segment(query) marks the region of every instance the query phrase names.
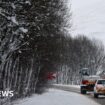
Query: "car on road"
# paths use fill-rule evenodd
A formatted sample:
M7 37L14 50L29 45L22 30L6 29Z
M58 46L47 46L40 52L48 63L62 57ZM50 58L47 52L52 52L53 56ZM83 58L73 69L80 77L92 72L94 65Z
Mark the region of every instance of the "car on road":
M99 95L105 95L105 79L100 79L96 81L94 88L94 98L98 98Z
M92 75L88 76L83 76L81 83L80 89L81 93L82 94L86 94L88 92L94 91L94 87L97 80L101 78L100 77L95 75Z
M94 90L94 86L96 82L96 80L100 79L100 76L96 75L92 75L92 73L90 69L86 68L82 68L80 71L80 75L81 79L80 84L80 90L81 94L86 94L86 93Z

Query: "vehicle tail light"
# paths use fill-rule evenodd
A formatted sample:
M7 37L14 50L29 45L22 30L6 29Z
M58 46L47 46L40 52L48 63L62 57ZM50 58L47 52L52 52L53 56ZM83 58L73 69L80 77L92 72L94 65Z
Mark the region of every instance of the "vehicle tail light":
M82 80L82 84L88 84L88 80Z

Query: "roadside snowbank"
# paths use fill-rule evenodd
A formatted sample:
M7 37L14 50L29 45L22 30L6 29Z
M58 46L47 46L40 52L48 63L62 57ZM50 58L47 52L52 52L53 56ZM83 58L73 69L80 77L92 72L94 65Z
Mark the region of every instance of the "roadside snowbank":
M68 85L58 84L54 84L53 83L52 88L59 89L72 92L80 93L80 85Z
M59 84L55 84L53 85L59 86L70 87L72 87L80 89L80 85L69 85Z

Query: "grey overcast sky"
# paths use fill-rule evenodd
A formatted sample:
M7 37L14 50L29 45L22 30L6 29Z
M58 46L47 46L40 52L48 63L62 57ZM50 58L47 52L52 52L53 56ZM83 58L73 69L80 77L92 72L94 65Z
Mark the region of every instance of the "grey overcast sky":
M78 34L84 34L90 38L95 38L102 41L104 44L105 46L105 0L68 0L71 2L72 14L73 14L72 17L73 24L72 31L72 36L74 36Z

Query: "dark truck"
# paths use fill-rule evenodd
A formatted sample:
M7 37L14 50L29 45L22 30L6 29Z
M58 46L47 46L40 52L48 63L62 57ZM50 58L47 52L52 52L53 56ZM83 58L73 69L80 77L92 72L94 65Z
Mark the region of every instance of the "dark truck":
M81 94L86 94L87 92L94 91L94 87L96 82L96 80L100 79L100 77L96 75L90 75L90 72L88 68L84 68L80 71L81 77L81 83L80 90Z

